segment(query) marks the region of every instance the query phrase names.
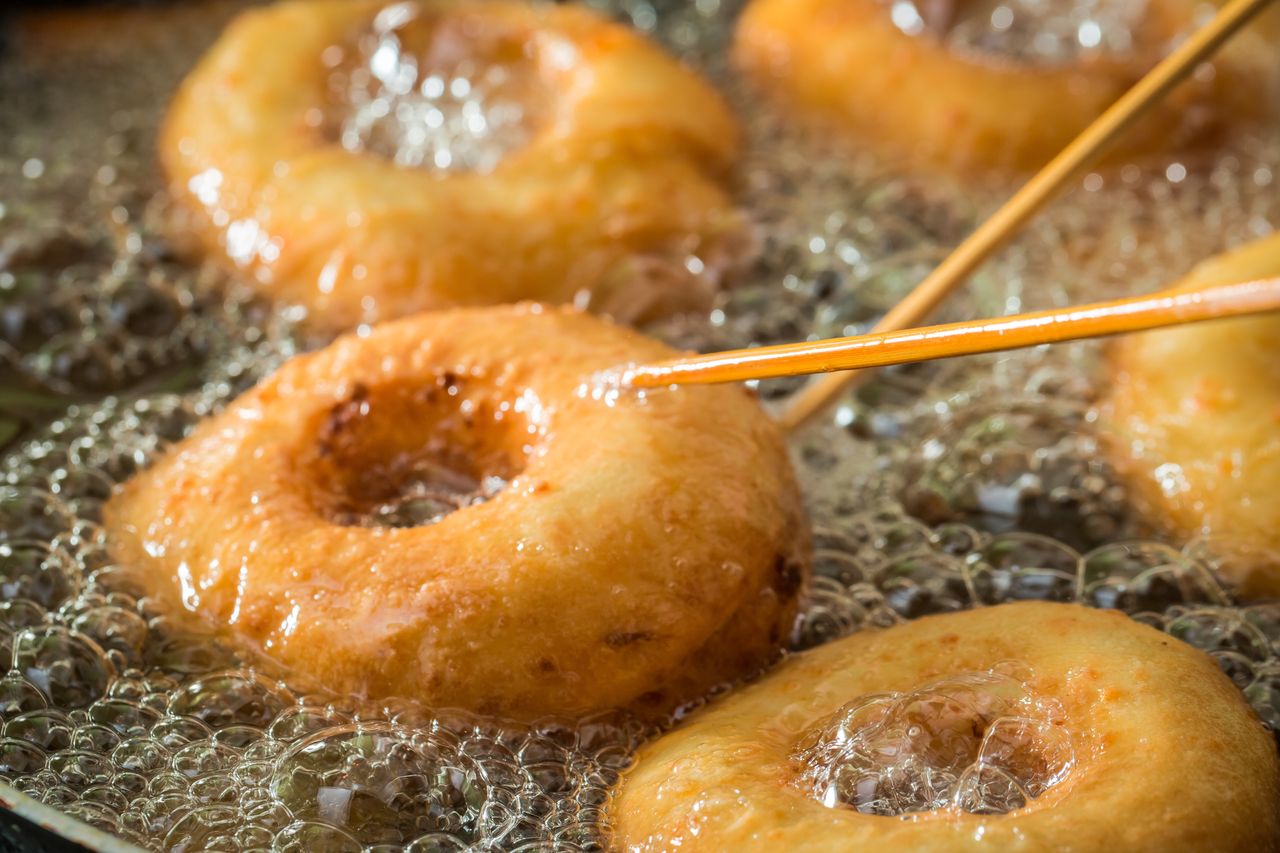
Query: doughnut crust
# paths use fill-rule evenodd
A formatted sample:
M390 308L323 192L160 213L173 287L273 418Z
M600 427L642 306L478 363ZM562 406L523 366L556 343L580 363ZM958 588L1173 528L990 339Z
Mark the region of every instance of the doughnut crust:
M609 807L619 850L849 851L864 850L991 851L1255 851L1276 849L1280 823L1276 805L1280 790L1274 741L1210 657L1122 614L1036 601L919 619L887 630L862 632L793 658L756 684L729 697L641 751ZM848 807L828 808L792 784L799 771L789 756L806 731L856 697L888 691L907 691L945 675L981 670L1010 658L1027 663L1034 673L1032 688L1062 704L1077 763L1066 778L1021 809L998 816L935 810L903 819L864 814Z
M336 48L350 53L388 3L384 0L288 0L238 17L183 84L170 108L158 148L175 197L190 211L197 244L274 299L305 306L314 326L336 330L429 309L533 300L576 304L626 320L701 305L711 297L674 271L694 252L711 268L724 263L742 234L721 180L736 158L739 130L724 102L710 86L640 36L583 8L494 0L412 0L414 35L436 54L474 50L476 63L522 56L530 67L522 85L541 94L528 109L539 114L524 145L508 152L492 171L448 171L400 166L375 153L345 149L324 117L334 97L323 55Z
M1110 351L1111 382L1105 409L1112 425L1111 457L1148 509L1152 520L1179 536L1221 535L1224 545L1236 552L1220 566L1247 596L1280 596L1280 397L1280 316L1270 315L1198 324L1128 336L1117 341ZM1273 235L1202 262L1172 289L1184 289L1280 276L1280 235Z
M881 0L751 0L740 21L735 44L736 59L764 88L797 112L844 131L883 154L914 167L952 172L1036 169L1054 156L1158 61L1176 37L1195 28L1197 5L1189 0L1150 0L1131 54L1120 58L1100 57L1055 67L953 52L937 34L908 35L892 22L889 5ZM1246 33L1213 65L1215 70L1179 87L1121 138L1111 156L1119 159L1174 147L1205 136L1243 118L1256 117L1268 99L1259 69L1269 66L1270 47Z
M628 362L672 357L668 347L586 314L526 305L430 313L379 326L368 337L346 336L318 353L296 357L125 485L106 505L105 520L118 561L143 568L158 593L331 690L377 697L398 696L522 719L623 707L662 715L716 684L753 673L773 657L787 638L808 566L808 529L781 435L748 393L737 386L594 395L587 390L593 373ZM356 526L350 516L399 492L407 479L434 466L510 481L489 501L456 510L432 525L396 528Z

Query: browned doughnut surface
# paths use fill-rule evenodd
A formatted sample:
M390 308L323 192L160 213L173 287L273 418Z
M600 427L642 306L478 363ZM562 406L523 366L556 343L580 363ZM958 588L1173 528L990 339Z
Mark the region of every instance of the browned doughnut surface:
M1255 851L1276 849L1280 836L1280 778L1273 740L1234 687L1207 655L1119 613L1035 601L920 619L883 631L866 631L795 657L756 684L730 696L641 751L609 809L619 849L702 851L1008 851ZM796 783L805 768L794 758L798 746L849 702L887 692L908 692L949 675L987 670L1010 659L1022 662L1031 670L1029 689L1058 703L1075 758L1067 776L1021 808L1002 814L978 814L947 808L896 817L862 813L847 805L826 806ZM961 718L946 724L947 703L919 707L920 725L954 737L965 733Z
M320 0L280 3L240 15L187 79L172 104L159 148L175 194L196 213L194 231L208 253L246 274L270 297L307 307L312 323L333 330L443 307L508 303L526 299L583 305L625 320L704 304L711 294L698 291L683 265L695 253L708 266L729 262L739 223L721 182L737 153L738 128L714 89L644 38L584 8L492 0L421 0L393 5L379 0ZM493 163L396 163L400 139L378 145L376 131L352 147L345 122L355 108L333 81L380 74L393 80L382 88L399 92L401 72L413 76L404 95L381 92L385 110L426 106L422 87L478 86L490 76L508 78L489 97L520 113L521 139ZM491 129L500 119L478 113L459 116ZM425 133L436 114L409 120Z
M670 357L671 350L635 333L569 310L522 307L430 313L379 327L367 338L347 336L321 352L297 358L200 428L112 498L104 514L119 561L145 568L158 592L331 689L378 696L397 695L515 717L587 712L618 706L663 713L717 683L751 673L772 658L788 634L808 562L808 529L780 434L742 388L696 388L597 398L583 389L594 372L634 360ZM508 484L489 500L453 511L432 525L404 527L372 526L370 516L423 486L448 486L447 479L478 482L497 477Z
M909 36L893 22L890 3L879 0L753 0L742 15L735 47L736 57L766 89L795 110L841 129L893 159L963 174L965 170L1033 170L1047 162L1160 60L1175 42L1196 27L1202 8L1190 0L1150 0L1136 29L1132 50L1117 56L1088 57L1059 65L1043 65L950 50L942 33L927 31ZM1180 87L1124 135L1115 149L1122 158L1200 141L1270 110L1266 69L1274 69L1274 54L1267 38L1245 32L1214 64L1214 70ZM941 5L953 15L967 2L959 0Z
M1111 382L1107 403L1112 458L1142 499L1154 523L1185 539L1208 533L1231 552L1221 566L1246 596L1280 595L1280 318L1272 314L1244 319L1200 324L1130 336L1117 341L1110 354ZM1272 235L1205 261L1174 286L1176 290L1280 275L1280 236Z

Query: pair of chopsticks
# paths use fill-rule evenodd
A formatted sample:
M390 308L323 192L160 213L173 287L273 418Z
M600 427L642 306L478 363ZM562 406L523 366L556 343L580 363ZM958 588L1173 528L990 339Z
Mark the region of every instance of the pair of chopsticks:
M784 427L795 430L823 412L839 393L869 374L854 371L909 362L996 351L1117 334L1280 309L1280 278L1090 304L1062 310L1031 313L914 329L907 328L922 321L1045 204L1127 128L1269 4L1270 0L1232 0L1208 23L1150 71L989 218L866 335L715 353L624 369L620 378L635 387L728 382L818 373L830 374L794 396L780 418Z
M1280 277L1094 303L1069 308L802 343L746 349L685 358L624 370L622 380L633 387L656 387L679 384L707 384L866 369L934 359L995 352L1061 342L1091 338L1263 312L1280 310Z

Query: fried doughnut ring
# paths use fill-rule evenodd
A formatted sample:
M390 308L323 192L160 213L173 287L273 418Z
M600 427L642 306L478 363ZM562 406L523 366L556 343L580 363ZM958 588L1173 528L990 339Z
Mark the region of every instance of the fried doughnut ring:
M1280 596L1280 388L1280 317L1265 316L1193 325L1123 337L1110 350L1111 387L1108 396L1112 458L1156 518L1177 535L1222 534L1240 549L1220 567L1246 596ZM1183 289L1280 276L1280 235L1272 235L1202 262L1172 288Z
M810 114L912 165L961 173L967 170L1032 170L1046 163L1158 61L1174 38L1194 27L1196 4L1185 0L1150 0L1131 57L1100 58L1059 66L1044 66L950 51L937 34L908 35L891 20L888 4L878 0L752 0L739 22L735 46L736 60L770 89ZM1251 68L1265 67L1267 51L1258 44L1233 46L1222 53L1210 80L1203 75L1177 89L1123 136L1112 156L1121 159L1190 142L1243 116L1256 116L1266 98L1249 95Z
M1273 739L1210 657L1118 612L1032 601L925 618L882 631L863 632L792 658L775 672L642 749L609 806L619 849L699 851L974 850L1244 851L1275 850L1280 833L1280 781ZM793 759L793 751L815 728L853 700L886 691L909 691L946 675L987 669L1010 658L1031 666L1030 689L1059 703L1074 750L1074 764L1063 779L1021 808L1002 814L974 814L951 808L914 813L911 820L893 819L843 806L828 807L794 784L804 768Z
M315 326L336 329L442 307L512 303L526 299L583 305L623 320L700 304L711 296L690 277L646 275L657 265L668 272L695 252L712 264L733 246L739 221L719 180L736 158L739 133L735 121L715 90L641 37L585 9L499 1L419 0L394 7L413 19L396 30L407 51L420 46L424 76L437 64L524 62L515 76L530 132L524 145L508 151L491 171L448 171L400 166L375 153L345 149L324 110L334 105L323 55L335 62L367 36L386 0L319 0L282 3L240 15L183 84L170 110L160 141L161 159L183 208L194 210L196 238L210 254L250 273L257 286L272 298L305 306Z
M329 689L377 697L394 695L523 719L550 713L575 714L622 706L662 714L724 681L752 673L771 659L787 638L808 563L808 531L781 434L744 389L727 387L594 396L583 390L594 372L635 360L668 359L673 351L637 334L572 310L524 306L428 313L378 327L367 337L346 336L319 353L297 357L125 485L104 510L113 547L121 563L142 566L154 584L191 610ZM495 476L510 483L487 502L458 509L428 527L360 527L357 520L443 469L481 481Z

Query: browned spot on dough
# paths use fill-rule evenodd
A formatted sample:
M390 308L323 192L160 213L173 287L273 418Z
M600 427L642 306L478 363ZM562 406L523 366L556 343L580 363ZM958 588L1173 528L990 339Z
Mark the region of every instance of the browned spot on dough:
M347 399L334 405L330 410L321 428L319 438L319 455L326 456L332 452L332 444L348 427L364 414L364 409L369 393L366 385L358 382L353 385L352 391Z
M607 635L605 639L606 644L611 648L621 648L641 642L652 640L653 636L650 632L644 631L615 631Z
M791 560L784 554L780 553L776 555L773 567L774 577L772 586L783 600L790 600L799 590L803 581L803 570L799 564Z
M638 697L637 702L642 705L653 706L661 706L664 702L665 694L661 691L650 691Z

